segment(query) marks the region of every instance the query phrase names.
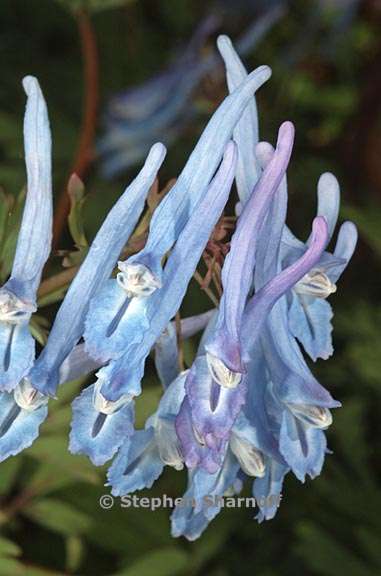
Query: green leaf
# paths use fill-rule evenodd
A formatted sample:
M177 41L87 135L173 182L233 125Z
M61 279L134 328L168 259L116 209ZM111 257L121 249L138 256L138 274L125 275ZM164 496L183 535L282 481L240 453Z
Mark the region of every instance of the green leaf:
M88 459L83 456L74 456L68 452L68 441L66 436L50 435L52 436L43 436L28 449L26 454L45 465L44 474L41 469L37 472L41 477L37 483L36 477L32 479L32 483L40 484L42 478L51 482L59 480L61 476L74 480L88 482L92 484L97 484L99 480L98 472Z
M119 572L114 576L174 576L183 572L189 565L190 559L188 554L181 549L174 546L170 546L147 554L142 558L120 572Z
M0 557L5 557L7 556L16 557L21 555L22 551L18 545L12 541L8 539L0 537Z
M343 216L347 219L353 220L359 228L360 234L374 251L381 257L381 233L380 228L381 214L381 210L379 206L374 204L361 208L347 205L342 206L341 211Z
M77 570L81 562L83 556L84 550L83 544L81 538L77 536L69 535L66 540L66 566L68 571L73 572Z
M314 573L323 576L336 576L339 574L346 574L346 576L377 576L376 573L367 567L366 563L355 556L350 547L346 547L340 543L336 541L326 532L310 522L303 522L299 524L297 531L300 541L297 550L299 554Z
M135 420L136 424L136 428L143 428L148 417L156 411L159 400L162 395L162 389L160 384L158 380L152 380L156 383L154 385L149 387L143 383L144 390L144 394L143 394L136 398L135 409L136 413Z
M23 189L15 198L12 196L8 196L7 204L8 206L8 216L4 228L3 240L1 246L1 276L4 278L10 274L17 242L18 235L21 223L26 191Z
M50 498L36 501L29 505L23 508L22 513L38 524L50 530L64 535L71 536L85 533L91 526L91 518L71 505L56 499Z
M5 461L1 464L0 483L0 495L4 495L8 493L11 489L15 481L21 465L22 460L19 456L18 458L12 458Z
M0 557L0 574L3 576L25 576L26 572L26 567L22 563L17 560L10 558L4 558ZM30 575L32 573L27 573ZM48 576L48 574L45 575Z

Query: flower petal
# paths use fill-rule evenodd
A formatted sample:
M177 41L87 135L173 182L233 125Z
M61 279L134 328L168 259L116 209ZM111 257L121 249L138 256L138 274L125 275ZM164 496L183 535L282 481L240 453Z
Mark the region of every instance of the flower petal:
M282 494L281 494L284 478L290 468L279 463L275 459L270 459L266 464L266 472L264 477L255 479L253 486L253 495L259 508L259 512L256 518L260 524L264 520L269 520L273 519L279 506Z
M255 95L250 101L233 131L233 138L238 147L238 158L236 174L237 189L240 200L243 206L249 199L253 189L260 175L260 169L255 157L255 148L258 141L258 118ZM228 36L222 35L217 38L217 47L224 61L226 70L226 76L230 94L247 79L247 72L243 64L233 46L232 42Z
M273 196L277 191L286 171L292 150L294 131L293 125L289 122L284 122L279 129L277 146L276 150L257 183L238 220L237 226L232 238L230 250L225 260L222 272L223 295L220 303L219 314L215 333L206 348L209 353L218 358L233 372L244 372L240 350L240 339L239 334L247 298L252 285L258 239L261 231L261 226L271 202Z
M279 443L280 450L284 458L296 476L300 481L304 482L306 473L313 478L320 474L324 461L327 446L325 434L322 430L304 425L296 418L292 414L289 410L284 410L283 415L280 432Z
M51 171L51 138L47 107L39 85L37 79L31 76L27 76L23 80L24 89L28 97L24 121L24 135L25 157L27 173L27 193L23 216L18 238L11 276L6 286L20 298L34 302L36 290L40 282L42 270L50 252L52 231L52 194Z
M29 331L29 327L26 323L14 325L0 322L0 391L9 391L15 388L20 381L29 371L33 363L35 352L35 342Z
M333 328L331 322L333 315L332 309L330 305L326 300L317 298L310 299L293 293L291 297L291 303L289 311L289 327L291 332L299 341L309 356L315 361L319 358L328 359L333 353L332 339L331 335Z
M95 385L91 385L83 390L81 394L73 401L72 405L73 415L71 425L69 448L70 452L74 454L86 454L95 466L100 466L113 457L126 438L132 434L134 429L133 426L134 416L133 403L128 403L112 414L105 414L98 411L94 405L94 389Z
M160 458L159 452L155 439L153 427L148 429L136 431L131 438L127 439L123 445L108 471L107 477L108 481L107 485L112 486L112 494L115 496L122 496L146 488L150 488L163 471L164 465Z
M22 409L17 405L12 394L5 392L0 394L0 412L1 416L0 423L0 461L4 460L10 456L15 455L31 445L38 435L40 426L47 416L48 410L46 405L40 406L40 408L31 411Z

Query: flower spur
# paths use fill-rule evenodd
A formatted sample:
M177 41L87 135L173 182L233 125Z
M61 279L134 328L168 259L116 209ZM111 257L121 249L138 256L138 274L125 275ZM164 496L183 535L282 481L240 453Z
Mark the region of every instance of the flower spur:
M25 205L10 278L0 290L0 390L8 392L15 388L31 367L35 356L35 343L28 326L31 315L36 311L36 295L44 265L49 255L51 242L52 228L51 144L50 129L46 105L37 80L28 75L23 81L24 89L28 97L24 122L24 140L27 175L27 188Z

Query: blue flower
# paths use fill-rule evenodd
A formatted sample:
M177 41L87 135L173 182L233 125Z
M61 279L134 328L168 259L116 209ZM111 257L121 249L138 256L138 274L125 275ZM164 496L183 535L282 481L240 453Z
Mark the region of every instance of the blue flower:
M149 235L145 247L141 251L124 262L119 262L119 273L116 280L111 280L92 302L86 324L85 339L88 349L93 356L106 360L118 358L125 350L131 337L131 332L141 333L148 328L146 313L148 301L163 284L162 260L166 253L172 248L195 208L205 194L220 163L225 149L237 122L254 93L272 75L268 66L261 66L249 75L244 83L230 96L225 99L210 120L175 184L156 209L150 223Z
M27 171L27 189L25 206L10 278L0 290L0 390L11 391L29 371L33 363L35 354L35 343L28 325L32 313L36 311L36 294L43 268L50 251L52 228L51 144L51 139L47 108L37 80L29 75L22 82L28 98L24 122L25 159Z
M78 361L78 354L70 358L84 330L84 323L90 299L108 278L124 245L137 222L143 208L146 195L165 156L165 148L159 143L153 147L141 172L111 211L98 233L58 312L46 345L38 358L34 363L34 342L29 333L27 324L31 313L35 308L35 296L42 270L50 249L51 225L51 179L50 134L45 103L37 82L34 78L28 77L24 80L24 86L29 96L25 119L25 143L28 183L27 199L11 277L2 290L4 312L6 323L0 341L4 347L4 370L0 372L6 390L14 389L13 393L3 392L0 401L4 406L0 423L0 461L19 452L31 444L38 435L39 426L47 416L48 397L55 394L58 385L74 374L92 368L95 361L85 357Z
M70 287L58 311L46 345L29 374L29 378L33 386L43 394L54 396L58 385L58 375L60 366L83 335L86 316L91 298L99 291L108 280L124 245L132 232L143 210L145 199L160 167L165 157L165 147L159 143L153 146L142 169L139 174L110 211L93 241L88 253Z
M121 496L137 490L151 487L155 480L160 476L165 465L171 466L178 470L183 469L183 461L175 428L175 418L178 413L184 394L184 381L187 373L181 373L166 390L160 402L157 412L148 419L144 430L136 430L132 436L126 438L123 445L108 472L108 483L112 488L112 495Z
M248 478L258 506L257 521L273 519L279 507L285 475L292 473L302 482L321 473L327 449L325 431L332 423L332 409L341 406L311 373L300 346L314 359L331 354L331 310L326 300L353 254L357 237L355 226L348 221L341 226L333 254L325 251L335 229L339 208L339 185L332 174L323 174L318 183L318 209L308 241L300 242L287 227L287 171L295 132L290 121L280 125L276 149L266 142L259 142L255 90L271 75L268 67L261 67L248 76L228 37L219 37L218 45L226 65L229 95L214 114L175 184L154 212L145 248L125 261L119 261L116 279L110 278L123 247L140 218L148 192L165 156L163 144L154 144L140 173L110 211L94 240L59 309L43 352L34 361L34 342L28 327L42 270L49 251L51 228L50 134L45 104L36 80L29 77L23 81L29 97L25 118L25 144L28 179L27 199L11 277L0 291L0 358L4 368L0 373L0 461L32 444L48 412L47 403L60 384L96 370L96 380L74 400L69 449L73 454L86 454L96 466L114 458L106 476L114 497L151 487L167 465L179 470L187 467L188 481L184 504L176 506L171 518L173 536L196 540L221 509L222 496L239 492ZM174 321L201 256L229 198L234 177L239 197L237 222L221 272L222 295L218 308L178 322ZM164 391L156 411L147 419L144 429L134 430L135 397L140 394L146 359L152 350ZM200 330L204 331L191 368L180 372L178 343Z
M117 411L121 405L130 403L134 397L140 394L145 361L151 349L167 327L179 308L189 283L209 237L226 203L233 180L236 163L236 153L234 144L230 143L226 148L223 160L203 199L199 202L181 233L168 259L164 269L162 287L153 293L150 298L144 300L146 322L127 322L126 318L125 349L124 355L105 366L96 374L97 380L94 389L96 397L90 392L74 405L75 409L72 425L71 444L73 451L87 451L90 445L89 455L94 452L99 436L92 433L94 423L98 421L98 414L103 412L108 419L110 413L116 421ZM117 450L123 440L121 435L110 434L105 455L106 460ZM101 407L107 405L107 412ZM102 435L98 441L103 444ZM141 302L137 297L133 302Z
M144 370L145 359L154 345L178 310L208 239L222 212L228 198L234 175L236 160L235 144L230 143L226 148L222 163L206 192L191 214L166 262L162 276L161 288L156 290L146 301L145 312L147 322L137 327L133 321L130 326L126 319L126 328L123 335L124 345L124 354L101 370L99 374L103 381L101 392L110 402L116 400L123 394L139 395L141 390L140 385ZM172 189L166 198L171 206Z

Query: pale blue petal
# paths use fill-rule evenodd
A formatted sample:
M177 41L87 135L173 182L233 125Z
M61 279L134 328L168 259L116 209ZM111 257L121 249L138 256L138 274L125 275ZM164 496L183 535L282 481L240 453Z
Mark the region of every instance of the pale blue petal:
M251 358L248 367L248 390L246 402L243 410L246 417L255 432L255 437L253 437L253 444L264 453L280 461L282 460L278 446L278 441L275 435L274 424L268 411L266 403L267 391L271 384L269 377L269 371L262 350L260 341L251 352ZM240 430L246 419L241 420L239 416L234 425Z
M284 410L283 415L280 432L279 445L280 450L284 458L296 476L300 481L304 482L306 473L313 478L319 475L323 466L326 449L326 438L324 432L319 429L305 426L296 418L292 414L289 410Z
M157 341L155 347L155 366L162 384L164 388L168 387L177 376L179 372L178 349L178 338L176 330L176 324L173 320L164 331ZM188 339L206 327L216 311L214 309L204 313L186 318L180 320L180 336L181 340Z
M277 318L277 323L273 330L277 331L279 322L285 323L284 330L285 335L283 344L289 348L291 342L287 328L287 319L278 313L282 308L282 304L280 300L280 308L273 305L318 262L324 250L328 239L327 228L324 218L320 217L315 217L313 224L313 230L311 244L301 257L292 264L280 272L264 285L251 299L246 306L241 339L245 347L252 348L260 334L264 323L267 318ZM298 354L299 364L304 363L304 360ZM274 314L269 314L273 307Z
M93 358L86 352L84 344L78 344L65 360L61 366L59 372L59 384L78 379L100 368L102 364L101 362Z
M146 488L150 488L163 471L164 465L161 460L155 439L153 427L145 430L138 430L131 438L126 440L108 471L107 477L108 481L107 485L112 487L112 494L115 496L122 496Z
M285 175L273 199L264 224L261 230L261 235L257 250L255 274L255 285L257 291L278 271L279 248L281 240L285 227L288 197L287 188L287 179ZM264 170L273 157L274 151L273 147L267 142L260 142L256 148L256 153L260 167Z
M157 413L159 417L168 418L168 417L177 415L180 409L180 407L185 395L185 390L184 386L187 375L190 372L188 371L181 372L165 391L160 401Z
M340 189L339 184L336 178L333 174L327 172L321 175L318 182L317 192L318 196L318 201L317 216L323 216L327 222L329 238L332 237L335 229L338 217L340 205Z
M33 363L35 352L35 341L31 335L27 324L11 324L0 322L0 390L5 391L9 391L16 387L21 380L29 371Z
M338 237L334 252L334 257L342 259L343 263L328 271L328 274L332 282L337 282L353 255L358 239L358 234L356 226L352 222L348 221L343 223L340 228Z
M173 537L183 536L192 541L197 539L221 510L221 506L218 502L218 497L223 496L226 491L233 485L237 477L239 470L239 464L232 453L228 452L223 465L215 474L209 474L202 470L198 470L190 475L188 488L183 497L183 501L181 505L177 505L171 516L171 532Z
M46 418L48 413L48 409L46 405L42 406L36 410L28 411L20 408L15 402L12 394L4 392L0 394L0 461L4 460L10 456L15 455L31 445L38 435L40 426Z
M166 388L175 380L179 373L180 368L179 365L177 337L176 329L173 323L170 323L163 333L156 342L155 349L155 366L160 380L164 388Z
M277 512L281 498L281 494L284 478L289 471L289 467L283 465L273 459L269 459L266 463L266 472L264 477L256 479L253 484L253 496L255 497L259 512L256 517L256 518L260 524L264 520L269 520L273 519Z
M94 384L83 390L81 394L73 401L72 406L73 415L71 425L69 448L70 452L74 454L86 454L96 466L102 465L114 456L127 437L134 433L134 411L132 401L113 413L108 415L99 412L95 409L93 401L94 393Z
M144 207L145 199L147 195L165 155L165 148L160 144L155 144L152 148L143 168L109 213L97 234L83 263L72 283L58 311L46 345L31 372L30 376L33 386L45 394L54 395L58 384L58 369L83 334L85 318L88 310L89 301L103 285L110 275L120 253L125 243L132 232Z
M31 76L26 76L23 81L24 89L28 97L24 121L24 135L25 157L27 173L27 191L25 205L10 280L7 285L13 292L16 285L20 288L16 294L19 298L34 302L36 292L44 265L50 253L52 229L52 194L51 171L51 137L46 104L40 88L37 79Z
M238 158L236 174L236 181L238 194L242 205L247 202L258 179L260 171L255 155L255 148L258 141L258 117L255 96L253 96L235 127L233 133L233 138L238 147ZM220 53L224 61L226 69L226 76L230 94L245 81L247 77L247 72L243 64L234 48L230 39L224 35L218 36L217 45Z
M127 329L132 334L139 334L149 326L146 316L146 298L137 298L129 299L126 293L114 279L109 279L95 297L91 300L85 323L85 331L84 335L86 348L91 355L104 361L118 357L123 353L125 346L125 339L124 334Z
M319 358L328 359L333 353L332 338L331 334L333 329L331 322L333 315L332 309L329 303L325 299L303 297L293 293L289 312L289 327L291 332L299 341L309 356L315 361Z

